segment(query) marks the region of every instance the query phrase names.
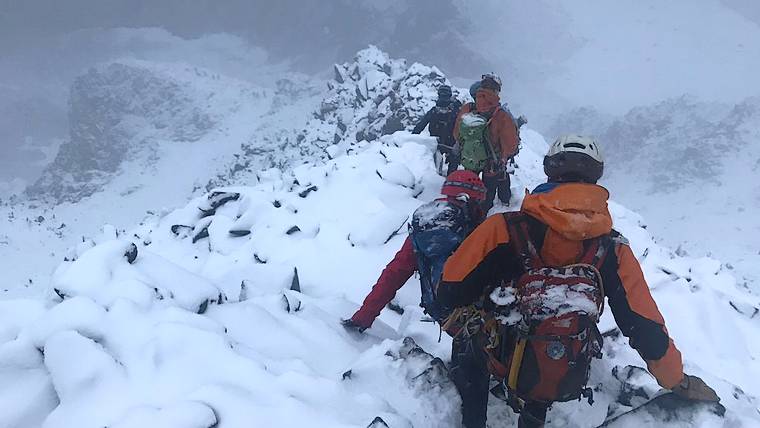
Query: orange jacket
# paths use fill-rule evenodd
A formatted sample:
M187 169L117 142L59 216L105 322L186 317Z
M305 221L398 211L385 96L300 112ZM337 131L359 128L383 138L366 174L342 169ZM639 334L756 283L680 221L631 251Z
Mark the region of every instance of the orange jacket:
M637 350L660 385L670 389L679 383L683 377L681 354L668 334L661 314L651 295L640 266L626 240L612 228L612 222L607 206L608 191L601 186L578 183L557 184L549 183L539 187L524 199L521 211L532 219L538 236L543 236L540 253L544 262L550 265L565 265L575 263L582 256L584 240L609 234L613 237L614 251L607 254L601 269L606 296L616 322L624 335L630 339L631 346ZM468 305L483 295L486 286L502 280L509 280L521 274L522 268L518 257L509 244L510 239L505 219L502 215L493 215L471 233L445 264L442 282L437 291L440 304L451 307Z
M517 154L518 149L519 139L517 132L517 128L511 116L500 108L500 102L498 94L491 90L485 89L481 89L476 93L475 110L480 113L493 113L491 122L489 126L489 140L493 147L495 152L499 155L501 160L504 161ZM466 103L460 110L456 120L453 133L455 139L458 139L461 120L463 115L472 111L472 103Z

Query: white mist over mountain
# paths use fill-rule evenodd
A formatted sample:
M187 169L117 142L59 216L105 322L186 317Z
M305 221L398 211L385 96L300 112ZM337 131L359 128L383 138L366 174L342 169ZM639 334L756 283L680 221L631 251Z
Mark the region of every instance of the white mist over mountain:
M54 146L56 140L66 138L66 95L74 76L96 63L122 56L189 62L246 79L259 80L262 60L310 73L326 70L372 42L395 56L435 64L463 86L485 71L496 71L505 78L504 98L531 118L536 129L548 130L557 114L579 106L592 106L604 112L620 114L633 107L689 93L705 100L731 102L759 92L753 73L760 65L760 28L757 17L760 4L743 0L655 1L526 2L478 1L462 4L427 0L419 2L336 1L317 5L294 1L273 3L230 1L223 8L214 2L202 1L189 8L179 2L136 2L75 0L63 8L56 2L39 0L9 7L0 14L0 93L0 111L6 111L0 130L0 147L6 167L0 171L0 179L23 178L31 181L41 169L42 153L36 146ZM109 30L109 27L163 27L167 30ZM9 159L23 161L29 168L11 167Z

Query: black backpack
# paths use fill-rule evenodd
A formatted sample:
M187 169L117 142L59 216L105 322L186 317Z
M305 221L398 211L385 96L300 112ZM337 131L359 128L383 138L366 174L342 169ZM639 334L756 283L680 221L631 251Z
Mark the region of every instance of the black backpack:
M452 137L453 129L460 106L459 102L452 102L444 106L436 105L432 110L432 116L429 123L429 131L431 136L434 136L447 139Z
M446 319L449 314L444 312L436 301L435 291L442 276L444 263L458 247L465 238L471 229L472 222L469 214L465 206L445 200L436 200L421 206L414 212L409 228L409 233L417 260L421 286L421 305L427 314L440 322Z

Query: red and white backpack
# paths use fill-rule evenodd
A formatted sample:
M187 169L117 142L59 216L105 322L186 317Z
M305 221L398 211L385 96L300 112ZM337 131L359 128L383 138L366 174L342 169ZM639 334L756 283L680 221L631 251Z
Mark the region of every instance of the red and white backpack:
M601 356L602 338L596 326L604 306L604 286L600 270L612 241L608 235L583 241L584 251L577 263L564 266L551 266L543 262L535 241L531 236L531 225L539 222L522 213L505 213L513 252L520 257L524 272L509 283L502 284L503 289L511 288L514 297L509 309L518 316L514 325L502 328L501 340L498 347L487 350L490 356L489 365L494 375L503 380L511 396L526 400L545 402L569 401L585 396L592 402L591 389L586 386L591 360Z

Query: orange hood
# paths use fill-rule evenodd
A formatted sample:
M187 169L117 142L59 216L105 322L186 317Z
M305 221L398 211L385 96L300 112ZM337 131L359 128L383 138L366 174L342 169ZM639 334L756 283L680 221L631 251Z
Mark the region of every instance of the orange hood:
M599 185L580 183L565 183L561 184L547 183L536 188L534 192L525 196L521 209L525 213L538 219L564 238L571 241L580 241L600 236L609 233L612 227L612 220L608 210L607 201L610 193Z

